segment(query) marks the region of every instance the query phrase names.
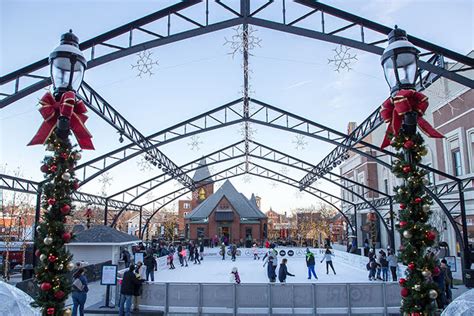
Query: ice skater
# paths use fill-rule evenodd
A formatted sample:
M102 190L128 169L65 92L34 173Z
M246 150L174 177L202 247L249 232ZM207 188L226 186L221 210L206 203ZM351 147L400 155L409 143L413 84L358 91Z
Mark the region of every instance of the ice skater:
M321 259L321 264L325 259L326 261L326 265L327 275L329 272L329 266L330 266L335 276L336 274L335 269L334 269L332 261L332 258L334 255L330 250L329 248L326 248L326 250L322 260Z
M199 250L197 246L195 247L194 248L194 264L199 263L197 264L201 264L201 262L199 258Z
M287 259L285 257L283 260L282 258L282 262L280 265L278 277L280 282L282 283L286 283L286 277L288 276L292 276L294 277L295 275L288 272L286 264L287 263Z
M231 273L230 281L231 283L240 284L241 282L237 267L233 267Z
M203 260L204 246L202 242L200 242L199 249L199 254L201 262Z
M260 260L259 256L258 255L258 249L256 244L254 243L252 248L254 257L254 260Z
M181 265L182 267L184 262L186 268L187 266L188 268L187 252L186 254L187 250L183 247L182 251L181 252L181 256L183 261L182 265Z
M312 274L316 280L318 278L315 271L315 258L313 253L307 247L306 252L306 263L308 270L308 279L311 279Z
M278 264L277 253L275 249L273 244L271 247L265 255L262 260L265 261L264 265L267 264L267 275L269 279L269 282L274 283L276 280L276 268Z
M231 251L232 261L236 261L237 246L234 244L232 244L231 247Z
M225 244L223 241L221 245L221 250L222 260L225 260L225 251L226 253Z

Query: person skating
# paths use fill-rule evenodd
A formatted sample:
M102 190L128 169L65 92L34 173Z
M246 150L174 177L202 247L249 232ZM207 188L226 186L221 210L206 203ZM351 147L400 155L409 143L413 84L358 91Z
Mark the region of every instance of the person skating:
M221 247L222 260L225 260L225 254L226 250L225 248L225 244L226 243L222 242Z
M367 269L369 270L369 279L370 281L374 281L377 279L375 279L377 263L376 264L375 256L372 249L369 252L369 261L367 265Z
M252 248L254 257L254 260L258 260L260 259L258 255L258 249L256 244L254 243Z
M235 261L236 259L237 247L234 243L233 245L232 243L231 250L232 261Z
M332 258L334 255L330 250L329 248L326 248L326 250L322 260L321 259L321 264L325 259L326 261L326 265L327 275L329 272L329 266L330 266L335 276L336 274L335 269L334 269L332 261Z
M189 262L193 262L194 260L194 256L195 250L194 252L195 248L194 245L191 241L188 246L189 254L188 262L189 260Z
M178 255L179 261L179 263L182 265L180 266L184 266L184 262L182 254L183 247L182 244L179 244L177 248Z
M318 278L315 271L315 257L313 253L307 247L306 252L306 263L308 270L308 279L311 279L312 274L316 280Z
M267 253L265 255L262 260L265 261L263 266L267 265L267 276L270 282L272 283L276 281L276 276L275 272L273 268L273 263L276 259L276 255L274 249L269 249Z
M147 254L144 259L144 264L146 268L146 281L150 280L149 279L150 277L151 281L154 281L154 271L157 271L157 263L153 255L150 253L151 254Z
M188 267L187 255L186 251L187 252L186 248L183 247L183 248L181 252L181 256L183 260L183 263L185 263L185 267Z
M237 267L233 267L231 273L230 281L231 283L240 284L241 282L240 277L238 272Z
M398 259L394 252L394 250L390 250L392 251L389 251L389 255L387 259L389 263L389 267L391 272L392 277L392 281L397 281L397 275Z
M199 254L201 262L203 260L204 246L202 242L200 242L199 249Z
M282 258L282 262L280 265L278 277L280 282L282 283L286 283L286 277L288 276L292 276L294 277L295 275L288 272L286 262L287 264L287 260L285 257L283 260Z
M201 264L201 262L199 258L199 250L197 246L195 247L194 248L194 264L199 263L197 264Z
M386 253L383 253L380 259L381 270L382 272L382 277L383 281L388 281L388 267L389 263L385 254Z

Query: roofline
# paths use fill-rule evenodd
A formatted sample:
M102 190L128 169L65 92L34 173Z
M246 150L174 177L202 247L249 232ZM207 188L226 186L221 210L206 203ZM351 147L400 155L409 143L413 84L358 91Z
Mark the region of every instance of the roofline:
M118 243L114 242L71 242L65 245L68 246L74 245L77 246L102 246L117 245L121 246L122 245L126 245L140 242L142 240L137 239L136 241L131 241Z

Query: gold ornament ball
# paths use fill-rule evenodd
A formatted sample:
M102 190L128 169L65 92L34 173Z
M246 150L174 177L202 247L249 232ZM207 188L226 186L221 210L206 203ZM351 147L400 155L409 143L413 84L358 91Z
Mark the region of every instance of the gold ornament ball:
M407 238L408 239L412 237L412 233L409 231L407 230L406 229L403 233L404 238Z
M63 316L71 316L72 314L72 313L71 309L66 309L65 311L64 309Z
M69 181L71 178L71 174L67 172L66 172L62 174L61 178L65 181Z
M427 278L431 276L431 272L428 270L424 270L423 269L422 274L425 278Z
M46 256L45 254L41 254L39 258L40 258L41 261L45 261L47 257Z
M425 204L425 205L422 206L422 208L424 212L428 212L430 209L430 205Z
M424 148L420 150L419 154L422 156L426 156L428 152L426 148Z
M74 263L73 262L69 262L67 265L67 269L70 271L72 271L75 267Z
M432 299L436 299L438 295L437 291L432 289L432 290L429 291L429 297Z
M45 237L43 241L45 243L43 244L50 245L53 243L53 239L50 237L46 237L46 239Z

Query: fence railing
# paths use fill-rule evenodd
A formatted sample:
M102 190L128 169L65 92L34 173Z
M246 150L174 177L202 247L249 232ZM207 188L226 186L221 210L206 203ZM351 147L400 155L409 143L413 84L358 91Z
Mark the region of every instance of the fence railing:
M336 284L240 284L170 283L145 283L140 301L140 306L145 309L150 309L163 311L167 314L193 314L197 315L206 314L252 315L295 314L319 315L323 314L340 315L363 314L380 315L399 314L401 297L398 283L358 283Z

